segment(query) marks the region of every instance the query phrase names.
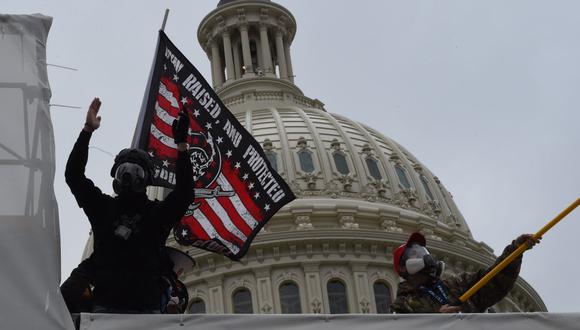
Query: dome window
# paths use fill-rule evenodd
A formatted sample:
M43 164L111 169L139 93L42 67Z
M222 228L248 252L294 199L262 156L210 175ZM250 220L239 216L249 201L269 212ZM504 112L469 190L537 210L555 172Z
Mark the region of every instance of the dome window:
M302 150L298 152L298 154L301 168L303 172L305 172L310 173L314 171L314 166L312 157L311 153L307 150Z
M281 314L301 314L301 307L300 300L299 289L297 284L293 282L287 282L279 286L279 290L281 309Z
M270 139L266 138L263 143L263 148L266 156L272 168L276 171L278 171L277 160L277 155L275 151L273 151L273 145Z
M337 169L341 174L346 175L350 173L350 172L347 161L345 155L341 152L336 152L334 153L333 154L333 158Z
M191 304L190 303L189 312L191 314L204 314L206 313L206 309L205 302L201 299L198 298L198 299L193 300Z
M337 279L331 279L327 284L327 289L330 311L331 314L344 314L348 313L348 308L347 299L346 288L345 284L341 281Z
M391 292L389 286L385 283L380 281L376 281L373 286L376 308L377 314L387 314L391 313L390 309L391 299Z
M395 167L396 172L399 179L400 184L406 189L410 189L411 187L411 185L407 177L406 172L402 167L401 165L397 164Z
M336 139L333 139L330 146L333 150L332 155L334 162L335 167L338 172L343 175L348 175L350 172L346 155L342 150L340 142Z
M234 293L232 297L233 303L233 314L252 314L253 310L251 292L246 288L241 288Z
M432 193L431 189L430 189L428 181L425 175L421 175L420 178L427 195L430 200L435 200L434 196Z
M315 171L314 162L312 156L312 152L308 149L307 140L303 137L299 137L297 145L299 149L297 153L299 160L301 170L306 173L311 173Z
M368 169L371 176L376 180L382 180L382 176L379 169L377 160L371 157L366 157L365 160Z
M274 170L278 171L277 161L277 157L275 152L266 152L266 156L271 166Z

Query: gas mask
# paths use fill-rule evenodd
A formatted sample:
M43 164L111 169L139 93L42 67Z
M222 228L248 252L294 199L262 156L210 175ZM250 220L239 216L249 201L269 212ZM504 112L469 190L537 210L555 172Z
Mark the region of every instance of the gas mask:
M119 165L116 170L114 177L113 186L114 191L119 195L126 193L141 193L145 192L146 186L146 174L144 170L140 165L133 163L126 162Z
M424 246L417 244L413 244L407 247L402 257L406 270L409 275L413 275L421 272L428 275L433 278L437 278L440 277L444 270L445 266L444 262L438 260L430 254L428 250Z

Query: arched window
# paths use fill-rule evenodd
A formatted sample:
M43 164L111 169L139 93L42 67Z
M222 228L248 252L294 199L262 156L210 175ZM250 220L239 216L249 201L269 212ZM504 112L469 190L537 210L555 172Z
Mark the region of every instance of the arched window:
M411 187L411 185L408 179L405 170L400 166L402 165L397 164L396 166L395 164L395 169L400 182L402 186L406 189L410 189Z
M198 298L198 299L193 300L189 308L189 313L192 314L204 314L206 313L206 309L205 302L201 299Z
M377 160L373 158L369 157L368 156L365 160L367 166L370 174L373 178L377 180L381 180L382 176L379 169Z
M233 313L238 314L252 314L253 310L251 293L247 288L242 288L234 292L232 299L233 299Z
M266 156L270 164L274 170L278 171L277 162L277 158L276 153L272 152L266 152Z
M333 157L335 164L336 167L339 173L346 175L350 173L350 172L346 158L344 154L340 152L335 152L334 154L333 152Z
M431 190L430 189L428 181L425 175L421 175L420 178L427 195L430 200L435 200Z
M346 287L342 281L336 279L332 279L327 284L327 290L329 302L330 312L332 314L343 314L348 313L348 305L347 300Z
M281 314L301 314L301 307L300 300L299 289L296 283L292 282L287 282L279 286L279 291L281 307Z
M391 299L391 293L389 288L387 284L383 282L378 281L373 284L376 308L378 314L386 314L391 313L390 309Z
M311 153L309 151L305 150L299 150L298 153L301 168L303 172L310 173L314 171L314 165Z

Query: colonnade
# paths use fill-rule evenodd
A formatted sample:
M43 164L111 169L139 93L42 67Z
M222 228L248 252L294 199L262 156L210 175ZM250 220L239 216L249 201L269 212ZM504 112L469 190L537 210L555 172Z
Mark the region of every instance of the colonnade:
M253 25L241 24L233 28L225 28L208 41L208 49L211 62L213 87L218 88L235 80L259 76L270 77L275 77L294 83L294 78L290 54L290 45L287 39L285 30L279 27L262 24ZM272 47L275 51L275 58L272 53Z

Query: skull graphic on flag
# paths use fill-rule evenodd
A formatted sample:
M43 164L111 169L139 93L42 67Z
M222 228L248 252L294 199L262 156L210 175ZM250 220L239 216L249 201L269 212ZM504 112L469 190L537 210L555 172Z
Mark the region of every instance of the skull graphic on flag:
M219 150L215 146L211 133L208 131L207 136L202 132L192 132L190 135L190 157L193 168L194 179L197 183L197 187L208 187L216 179L221 167L221 156Z

